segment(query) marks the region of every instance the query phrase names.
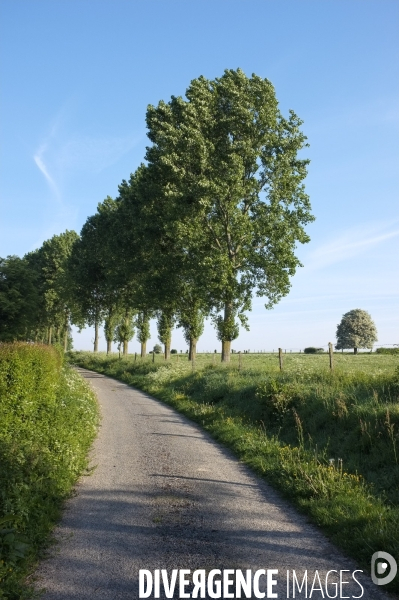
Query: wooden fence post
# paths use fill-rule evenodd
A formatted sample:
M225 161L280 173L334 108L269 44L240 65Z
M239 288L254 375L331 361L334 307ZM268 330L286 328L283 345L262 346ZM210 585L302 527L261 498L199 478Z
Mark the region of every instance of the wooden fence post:
M278 349L279 357L279 361L280 371L284 370L283 369L283 353L281 348Z
M329 360L330 370L333 370L333 345L330 341L328 345L329 347Z
M241 371L242 367L242 354L240 350L239 352L239 371Z
M155 352L153 349L153 356L152 361L154 364L155 360Z

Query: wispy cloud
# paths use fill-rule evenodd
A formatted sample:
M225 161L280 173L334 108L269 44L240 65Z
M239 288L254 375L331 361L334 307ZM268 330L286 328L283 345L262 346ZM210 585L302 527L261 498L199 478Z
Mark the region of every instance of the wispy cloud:
M364 129L364 123L368 122L368 126L379 126L385 123L389 123L394 126L399 124L399 114L396 95L387 95L372 99L365 99L363 104L348 105L348 103L334 104L334 109L323 104L320 108L319 113L314 116L307 124L307 134L311 139L317 131L320 137L321 133L325 135L339 131L341 132L345 129L346 131L360 128ZM336 127L338 122L341 128Z
M293 287L292 296L288 296L283 298L280 304L273 308L275 313L277 307L283 307L283 311L291 311L293 306L307 305L315 303L326 305L330 303L335 304L343 300L353 300L357 301L359 297L359 291L365 295L364 289L359 286L344 289L340 288L330 293L323 294L319 293L315 289L315 293L310 296L302 295L303 287L298 292L296 286ZM367 297L368 301L379 302L383 301L385 302L395 301L397 304L398 292L396 287L387 290L381 287L381 282L377 282L375 286L375 291L370 292L367 288ZM254 298L252 304L254 310L260 309L264 309L265 299ZM301 295L295 295L295 292L299 293Z
M132 135L124 136L94 137L84 136L80 134L75 134L70 136L59 145L56 160L57 168L61 171L71 173L78 171L85 171L89 173L97 174L114 164L137 145L142 137Z
M55 180L54 176L50 174L50 169L48 163L48 158L45 154L50 154L50 164L51 162L51 147L57 135L62 117L62 113L59 113L53 121L49 132L44 138L35 152L34 151L33 160L45 178L50 188L54 195L54 199L59 203L61 203L61 196L59 188Z
M68 109L64 106L52 122L49 133L43 137L33 155L33 160L45 179L53 194L56 201L62 205L65 200L64 196L67 185L78 174L96 175L108 167L116 163L139 143L145 134L119 136L115 135L107 136L90 136L71 131L67 124Z
M392 225L397 225L397 223L390 223L391 229L387 231L387 223L381 223L379 224L366 224L352 228L338 234L335 238L319 247L308 255L306 262L306 270L317 270L338 262L347 261L356 256L362 253L367 249L382 243L399 235L399 228L392 229Z
M47 148L47 143L43 143L38 149L35 154L33 158L40 171L41 171L54 194L56 201L60 202L61 199L59 190L53 178L50 174L46 165L44 161L44 154Z

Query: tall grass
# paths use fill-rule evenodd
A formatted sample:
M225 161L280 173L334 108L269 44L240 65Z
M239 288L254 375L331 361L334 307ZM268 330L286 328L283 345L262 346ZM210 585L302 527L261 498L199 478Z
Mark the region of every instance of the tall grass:
M191 418L232 449L239 457L267 479L326 532L333 541L356 559L367 571L372 553L381 549L399 557L399 377L397 357L384 355L334 355L334 371L328 369L328 357L320 355L286 355L283 369L280 373L276 355L245 355L241 371L237 356L231 366L221 366L212 355L199 357L194 367L186 360L174 357L170 362L145 360L123 359L113 356L74 353L72 359L81 365L110 375L140 388L167 402ZM399 592L398 577L389 588Z
M29 597L31 592L24 579L40 553L59 514L64 499L68 496L75 481L86 465L86 453L95 435L98 416L95 397L81 377L67 365L63 365L61 355L52 347L22 344L0 344L0 598L15 599Z

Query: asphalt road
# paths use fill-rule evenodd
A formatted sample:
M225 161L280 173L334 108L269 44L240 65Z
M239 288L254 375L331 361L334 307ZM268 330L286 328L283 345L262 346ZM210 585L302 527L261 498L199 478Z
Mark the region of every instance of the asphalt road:
M227 451L211 440L209 436L185 418L153 398L124 384L92 372L79 370L90 381L98 397L102 414L102 424L91 455L92 465L96 466L92 474L81 479L75 496L68 501L63 518L55 533L59 543L51 549L51 556L43 561L37 572L37 589L45 588L44 600L134 600L139 598L139 570L166 569L170 578L173 569L204 570L206 578L213 569L251 570L251 577L259 570L279 570L270 576L278 583L268 589L280 598L293 597L292 574L294 569L300 583L306 569L308 582L307 596L296 587L295 598L327 598L336 595L334 583L342 570L342 593L338 585L337 597L388 598L381 588L372 584L369 577L359 572L355 575L365 590L351 578L357 564L343 556L317 530ZM261 575L259 589L267 592L266 577ZM327 571L337 570L329 575L327 590L325 582ZM169 597L179 598L178 579L174 595ZM228 589L236 598L234 582ZM192 588L188 585L183 589L190 596ZM289 597L287 593L287 571L289 571ZM161 584L161 598L165 598Z

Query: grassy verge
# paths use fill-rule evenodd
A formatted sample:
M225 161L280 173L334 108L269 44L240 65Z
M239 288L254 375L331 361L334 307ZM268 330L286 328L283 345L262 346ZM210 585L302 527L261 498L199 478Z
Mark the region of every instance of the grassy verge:
M140 388L163 400L201 425L217 439L232 449L238 457L275 486L328 535L330 539L368 571L371 556L375 551L382 550L399 557L399 378L397 357L380 355L336 355L334 372L328 370L328 359L324 356L286 355L284 372L279 373L276 355L246 356L240 371L237 356L229 367L214 363L212 355L198 357L194 370L188 361L176 356L167 364L162 361L123 359L113 356L73 353L71 360L79 365L104 373ZM398 576L387 589L399 592Z
M0 597L13 600L31 597L32 591L26 579L48 539L52 528L59 517L63 501L68 497L77 478L86 466L86 454L95 435L98 418L97 405L94 395L79 375L67 365L62 365L61 356L52 348L22 344L0 345Z

